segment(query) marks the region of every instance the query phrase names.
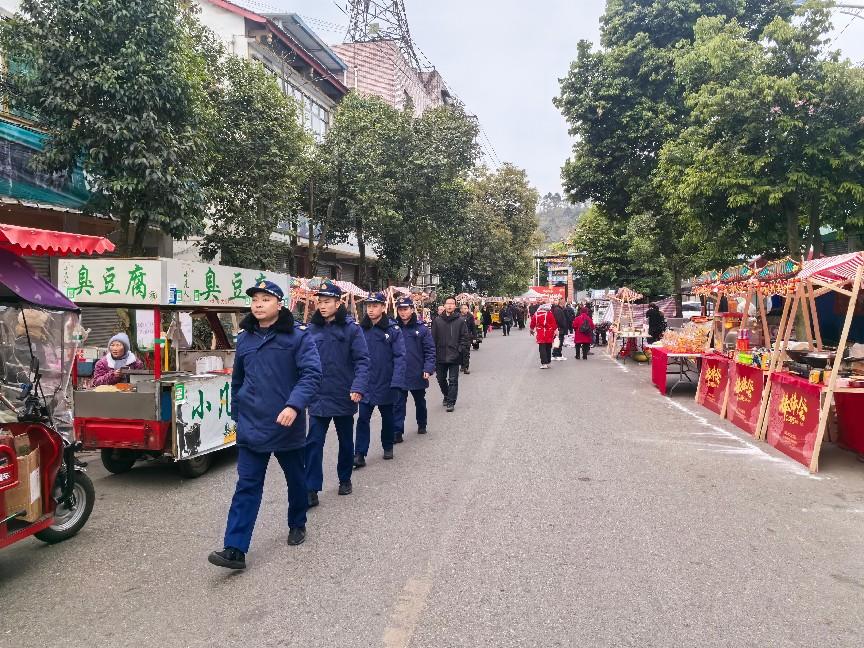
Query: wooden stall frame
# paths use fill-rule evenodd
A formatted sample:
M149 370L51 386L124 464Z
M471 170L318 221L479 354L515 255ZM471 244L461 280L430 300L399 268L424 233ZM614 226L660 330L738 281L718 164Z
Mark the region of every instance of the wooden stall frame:
M831 407L833 403L839 371L847 343L850 330L864 273L864 265L859 265L852 286L850 300L836 354L821 409L819 423L811 461L809 468L811 472L817 472L820 451L827 425ZM837 292L845 293L845 291L837 290Z

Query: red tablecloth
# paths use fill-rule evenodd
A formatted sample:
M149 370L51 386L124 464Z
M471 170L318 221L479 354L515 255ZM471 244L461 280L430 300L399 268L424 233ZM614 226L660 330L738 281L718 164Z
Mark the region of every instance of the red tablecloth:
M768 411L768 423L766 440L769 444L806 466L811 465L819 423L822 385L811 384L808 379L786 373L776 373L772 375L771 394Z
M705 354L703 358L699 381L699 389L697 393L697 402L701 405L720 415L723 411L726 400L726 394L729 382L731 360L718 354Z
M864 455L864 394L858 393L836 393L834 397L839 427L838 445Z
M666 395L667 391L668 352L665 349L658 347L651 347L651 361L652 381L662 395Z
M761 368L748 365L743 365L736 362L732 366L730 377L729 399L727 405L726 418L738 427L752 435L756 436L762 396L764 390L766 374Z

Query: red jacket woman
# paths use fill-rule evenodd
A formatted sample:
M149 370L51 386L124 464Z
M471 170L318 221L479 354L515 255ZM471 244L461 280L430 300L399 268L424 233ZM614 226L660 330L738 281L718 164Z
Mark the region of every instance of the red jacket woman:
M577 317L573 320L574 340L574 344L591 344L593 340L593 332L595 328L595 324L585 308L581 308Z
M593 321L587 309L583 307L573 322L574 336L574 341L576 348L576 358L579 359L581 354L582 359L587 360L593 338L593 333L595 326Z
M558 326L557 322L551 311L551 306L547 304L543 304L531 318L530 325L530 331L536 335L536 340L538 344L552 344L557 336Z
M530 330L532 335L536 335L536 340L538 344L541 364L541 369L549 369L551 361L552 344L557 337L558 325L554 315L549 304L542 304L530 319Z

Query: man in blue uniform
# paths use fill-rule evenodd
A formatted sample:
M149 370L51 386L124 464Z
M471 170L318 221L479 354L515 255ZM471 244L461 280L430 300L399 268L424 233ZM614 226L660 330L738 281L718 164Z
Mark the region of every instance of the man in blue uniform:
M237 424L238 480L228 516L223 550L211 552L208 559L212 564L232 569L243 569L261 502L265 476L271 453L275 455L285 475L288 493L288 545L300 545L306 538L307 493L305 476L306 409L320 386L322 374L319 357L313 338L306 331L296 327L291 312L282 307L283 293L279 286L269 281L263 281L245 291L252 298L251 313L242 320L233 366L231 392L231 416Z
M397 304L398 325L402 331L406 352L405 389L401 390L395 404L395 443L402 443L407 406L407 398L410 390L415 405L418 434L427 434L427 415L426 390L429 386L428 379L435 371L435 346L429 330L424 323L418 320L414 304L410 297L404 297Z
M309 507L319 505L318 493L323 488L323 450L331 419L336 429L339 445L337 472L339 483L338 495L349 495L352 491L351 479L354 454L354 417L359 403L367 392L369 365L369 354L363 330L349 315L341 299L343 291L331 281L324 281L317 293L318 307L311 320L309 332L315 341L321 361L323 376L321 387L309 407L310 420L306 446L306 479Z
M366 301L366 315L361 323L365 336L370 357L370 368L367 392L359 405L359 414L356 429L354 468L363 468L370 443L370 420L375 407L378 407L382 419L381 440L385 460L393 459L394 427L394 405L398 393L404 388L405 376L405 347L401 330L386 314L387 299L383 293L379 292L371 295Z

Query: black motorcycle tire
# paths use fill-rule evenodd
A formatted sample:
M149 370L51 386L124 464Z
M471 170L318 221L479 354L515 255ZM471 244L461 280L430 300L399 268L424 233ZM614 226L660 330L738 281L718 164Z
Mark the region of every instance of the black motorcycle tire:
M132 469L138 458L138 454L130 450L121 450L110 448L105 448L100 451L102 464L108 471L114 474L120 474L128 472Z
M75 470L73 477L77 504L73 522L67 525L56 524L34 534L36 538L49 544L55 544L70 538L78 533L88 520L92 511L95 500L95 489L91 480L85 473ZM60 487L55 485L55 490Z
M178 468L182 476L193 479L204 475L210 468L212 461L212 452L194 457L190 459L178 462Z

